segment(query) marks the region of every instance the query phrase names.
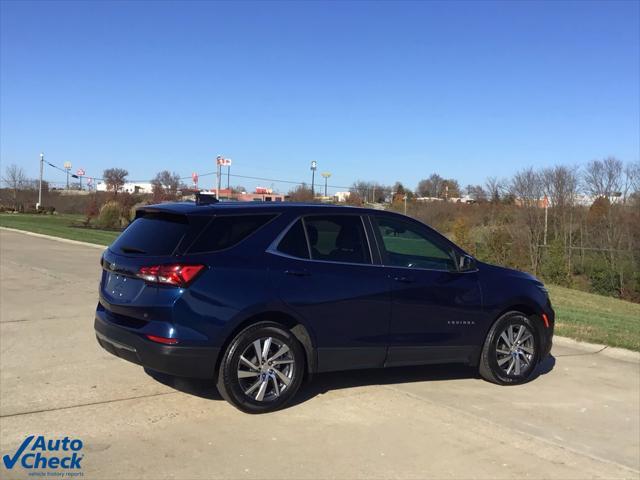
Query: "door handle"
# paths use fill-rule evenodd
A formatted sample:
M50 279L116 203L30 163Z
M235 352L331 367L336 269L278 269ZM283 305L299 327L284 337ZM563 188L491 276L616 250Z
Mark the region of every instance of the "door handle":
M311 274L309 271L305 270L286 270L283 272L287 275L289 275L301 277L306 276L310 276Z
M403 283L412 283L415 281L414 279L410 277L400 276L396 276L392 278L394 279L392 280Z

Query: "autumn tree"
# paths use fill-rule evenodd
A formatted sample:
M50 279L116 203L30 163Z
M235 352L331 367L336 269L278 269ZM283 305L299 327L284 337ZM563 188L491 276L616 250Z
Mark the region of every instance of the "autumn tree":
M288 195L290 201L297 202L314 202L314 196L312 191L310 187L304 183L300 185L289 191Z
M5 175L3 178L3 182L11 189L13 193L14 207L17 211L18 207L18 191L22 189L27 183L27 179L23 169L15 164L11 164L5 168Z
M467 195L472 199L477 202L487 202L487 193L481 185L473 185L469 184L466 188Z
M167 170L163 170L157 174L151 182L154 201L169 201L177 199L181 184L180 178L179 174L174 172L172 173Z
M104 170L103 175L103 179L107 187L107 189L117 195L118 191L123 187L126 182L126 178L128 175L128 171L124 169L118 168L112 168Z
M505 181L500 180L496 177L488 177L485 182L485 186L488 197L490 202L496 204L500 202L502 193L505 189Z
M433 172L428 178L420 180L416 188L416 193L422 197L426 197L441 198L445 179L439 175Z
M532 273L537 274L539 268L541 253L541 247L544 231L544 219L543 208L540 208L544 194L541 174L530 168L519 171L515 174L510 185L510 192L515 198L516 203L521 207L523 213L524 233L526 237L529 257Z

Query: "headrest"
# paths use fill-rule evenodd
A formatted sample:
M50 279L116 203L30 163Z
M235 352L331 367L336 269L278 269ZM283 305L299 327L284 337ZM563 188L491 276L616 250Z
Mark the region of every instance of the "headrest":
M336 239L336 247L340 249L347 250L356 250L360 242L357 229L350 226L349 227L343 226L338 235Z

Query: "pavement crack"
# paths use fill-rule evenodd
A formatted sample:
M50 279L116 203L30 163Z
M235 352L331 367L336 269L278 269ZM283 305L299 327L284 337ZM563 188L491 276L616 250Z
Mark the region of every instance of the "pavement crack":
M171 391L173 392L166 392L122 398L102 401L92 402L81 404L62 407L29 411L3 415L0 415L0 418L8 418L33 414L66 410L96 405L106 404L138 399L177 394L181 392Z
M572 354L560 354L558 355L554 354L554 357L574 357L583 356L594 355L598 354L602 352L608 348L608 346L605 346L600 349L596 351L592 352L587 352Z

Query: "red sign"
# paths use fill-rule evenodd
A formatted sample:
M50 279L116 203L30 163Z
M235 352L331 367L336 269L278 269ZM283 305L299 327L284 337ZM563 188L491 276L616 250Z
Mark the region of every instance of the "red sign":
M192 176L193 183L197 185L198 181L198 175L195 171L194 173L193 171Z
M85 174L85 170L81 168L77 170L77 175L80 176L84 176Z

